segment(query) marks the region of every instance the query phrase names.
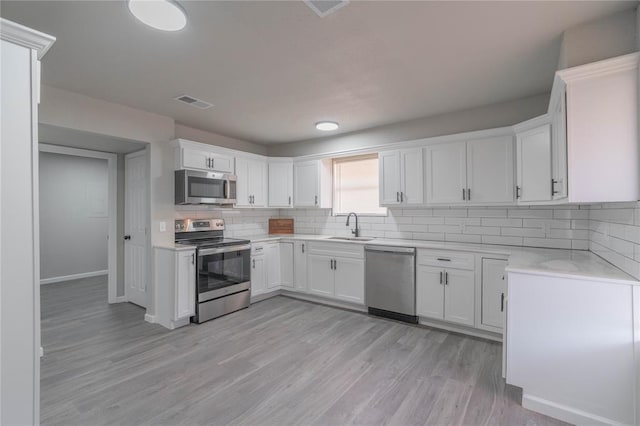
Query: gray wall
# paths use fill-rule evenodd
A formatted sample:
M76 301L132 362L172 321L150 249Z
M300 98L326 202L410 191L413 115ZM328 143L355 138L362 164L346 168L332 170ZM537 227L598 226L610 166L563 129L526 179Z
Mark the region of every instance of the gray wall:
M558 69L563 69L630 53L638 50L637 19L638 21L637 8L620 12L607 17L573 27L563 33L560 58L558 64Z
M108 232L108 172L106 160L42 152L40 156L40 250L41 278L45 279L106 270L108 266L107 240Z
M522 99L434 116L373 128L338 136L299 142L275 145L269 147L269 155L281 157L320 154L367 148L411 140L512 125L546 113L549 99L548 93Z

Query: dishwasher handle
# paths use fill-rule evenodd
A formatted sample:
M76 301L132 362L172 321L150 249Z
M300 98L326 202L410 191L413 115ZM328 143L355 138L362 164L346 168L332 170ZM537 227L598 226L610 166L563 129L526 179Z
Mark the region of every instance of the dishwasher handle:
M416 249L414 248L404 247L382 246L365 246L365 251L376 252L380 252L398 254L415 255Z

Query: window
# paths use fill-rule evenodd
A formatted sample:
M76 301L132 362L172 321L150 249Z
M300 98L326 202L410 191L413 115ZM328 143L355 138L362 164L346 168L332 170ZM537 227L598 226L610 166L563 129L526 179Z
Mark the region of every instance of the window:
M379 206L379 191L378 158L377 154L361 156L333 159L334 192L333 197L333 215L339 215L353 212L360 214L386 215L388 209Z

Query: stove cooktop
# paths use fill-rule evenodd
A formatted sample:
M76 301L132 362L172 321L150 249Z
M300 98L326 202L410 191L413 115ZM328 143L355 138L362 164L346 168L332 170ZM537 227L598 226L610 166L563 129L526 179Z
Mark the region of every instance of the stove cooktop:
M175 242L178 244L189 245L193 245L199 248L203 248L222 247L226 246L235 245L250 244L249 240L226 238L207 238L203 239L191 239L193 240L183 239Z

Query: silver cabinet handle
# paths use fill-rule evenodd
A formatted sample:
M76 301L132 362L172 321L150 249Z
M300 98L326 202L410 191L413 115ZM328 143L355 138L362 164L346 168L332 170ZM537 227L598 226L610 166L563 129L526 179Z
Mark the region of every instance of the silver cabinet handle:
M449 285L448 274L448 272L445 272L445 285Z
M305 244L303 243L301 247L302 251L303 254L305 251Z
M400 202L400 192L398 192L396 193L397 197L395 198L397 198L397 202Z
M318 197L316 194L314 201L315 205L318 205Z
M505 297L504 293L501 293L501 312L504 312L504 305Z
M334 270L337 270L337 260L334 259L333 263L334 261Z
M195 263L195 253L192 253L192 265L196 264Z
M462 194L463 200L466 200L466 192L464 188L462 190Z
M521 197L521 188L520 186L516 186L516 199L520 199Z
M556 191L555 188L555 184L559 182L557 181L552 178L551 181L551 194L552 196L558 193L560 192L558 191Z
M440 271L440 282L438 283L443 284L443 273L444 272Z
M438 261L445 261L449 262L452 260L448 258L437 258Z
M471 199L471 190L469 187L467 190L467 201L470 201Z
M288 199L288 205L291 205L291 196L289 196Z
M400 202L404 202L404 194L401 190L400 195Z
M333 259L330 259L330 269L333 270Z
M253 259L252 262L253 269L255 269L255 259Z

